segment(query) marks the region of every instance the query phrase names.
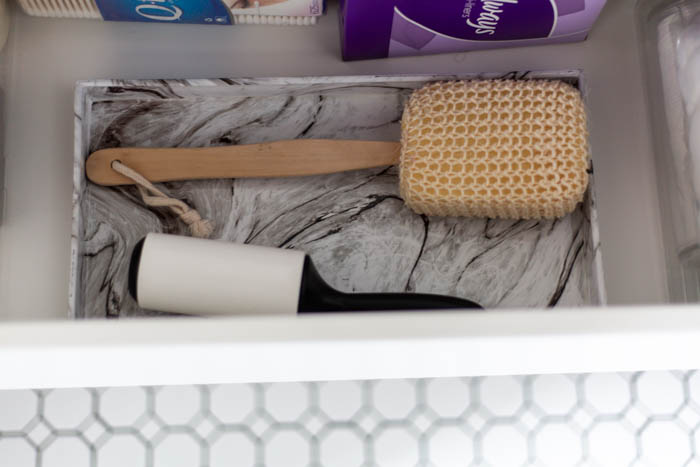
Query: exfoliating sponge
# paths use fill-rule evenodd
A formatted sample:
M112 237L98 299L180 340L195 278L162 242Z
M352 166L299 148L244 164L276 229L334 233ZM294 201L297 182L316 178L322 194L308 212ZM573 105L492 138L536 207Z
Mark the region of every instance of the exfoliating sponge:
M585 110L579 91L560 80L475 80L471 81L444 81L432 83L413 92L405 106L401 124L400 193L407 205L416 212L428 215L531 219L560 217L572 211L583 198L588 182L588 142Z

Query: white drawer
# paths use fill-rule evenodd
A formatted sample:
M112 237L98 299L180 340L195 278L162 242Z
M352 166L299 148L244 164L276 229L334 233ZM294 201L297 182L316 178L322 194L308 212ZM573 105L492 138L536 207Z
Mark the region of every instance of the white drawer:
M700 367L700 312L686 307L659 307L647 309L631 308L570 311L534 311L490 312L469 314L428 312L411 314L319 316L288 318L170 319L65 322L61 323L6 324L0 327L0 388L83 387L105 386L370 379L624 371L643 369L687 369Z
M700 330L700 309L667 307L657 195L632 0L614 0L607 5L586 42L581 43L398 59L349 62L340 61L336 6L332 1L327 15L315 27L217 27L154 25L32 18L14 10L9 41L2 62L5 122L5 212L0 229L0 319L28 321L0 326L0 386L78 386L233 381L463 375L467 374L619 370L693 367L692 348ZM87 323L41 322L67 318L71 217L73 126L72 119L73 86L77 80L103 78L185 78L490 72L530 69L565 69L582 68L586 76L604 271L609 302L626 309L496 312L474 315L419 315L320 317L297 319L182 320ZM658 304L650 308L634 307L643 304Z

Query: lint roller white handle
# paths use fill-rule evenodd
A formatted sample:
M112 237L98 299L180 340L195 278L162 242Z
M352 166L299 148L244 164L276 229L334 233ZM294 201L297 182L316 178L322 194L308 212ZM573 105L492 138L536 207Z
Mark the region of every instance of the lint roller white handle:
M300 285L305 256L304 252L161 234L149 234L145 239L142 249L136 282L139 305L146 309L170 311L175 313L217 315L248 314L296 314L299 301Z

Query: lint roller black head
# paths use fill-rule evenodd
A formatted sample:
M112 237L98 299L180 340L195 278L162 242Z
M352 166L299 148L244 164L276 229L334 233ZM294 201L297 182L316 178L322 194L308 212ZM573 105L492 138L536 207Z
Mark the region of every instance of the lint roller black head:
M129 269L129 292L142 308L165 312L204 315L263 314L290 314L316 312L376 311L482 308L477 304L468 300L448 296L407 293L366 293L350 294L341 292L328 285L320 276L309 257L301 251L257 246L163 234L150 234L135 245Z

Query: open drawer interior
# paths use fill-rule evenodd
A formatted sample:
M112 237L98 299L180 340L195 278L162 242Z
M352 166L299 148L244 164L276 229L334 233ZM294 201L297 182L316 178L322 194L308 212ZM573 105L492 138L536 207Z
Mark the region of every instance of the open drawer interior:
M587 41L581 43L458 54L343 63L339 57L335 6L332 1L327 15L314 28L255 27L211 28L194 26L144 25L93 21L32 18L14 10L9 41L3 53L5 192L5 211L0 230L0 317L5 320L33 321L72 316L79 295L67 296L72 270L76 273L77 245L86 239L74 237L72 252L70 239L73 215L81 206L81 199L72 198L74 175L82 169L74 165L76 146L85 142L74 140L73 101L76 82L85 80L186 79L223 77L326 76L392 76L445 75L504 74L514 70L583 70L595 182L594 187L605 285L595 292L561 304L599 304L603 288L610 304L645 304L666 302L656 183L647 131L647 116L634 31L633 2L610 2ZM504 306L545 306L549 303L539 298L537 302L503 301ZM332 278L331 263L327 263L322 274L342 288L344 278ZM493 287L489 305L497 305L502 289ZM350 282L360 279L348 278L349 289L376 285ZM107 297L103 295L100 313L107 315ZM490 260L484 267L496 268L496 261ZM561 268L552 274L558 279ZM142 96L144 102L155 96Z

